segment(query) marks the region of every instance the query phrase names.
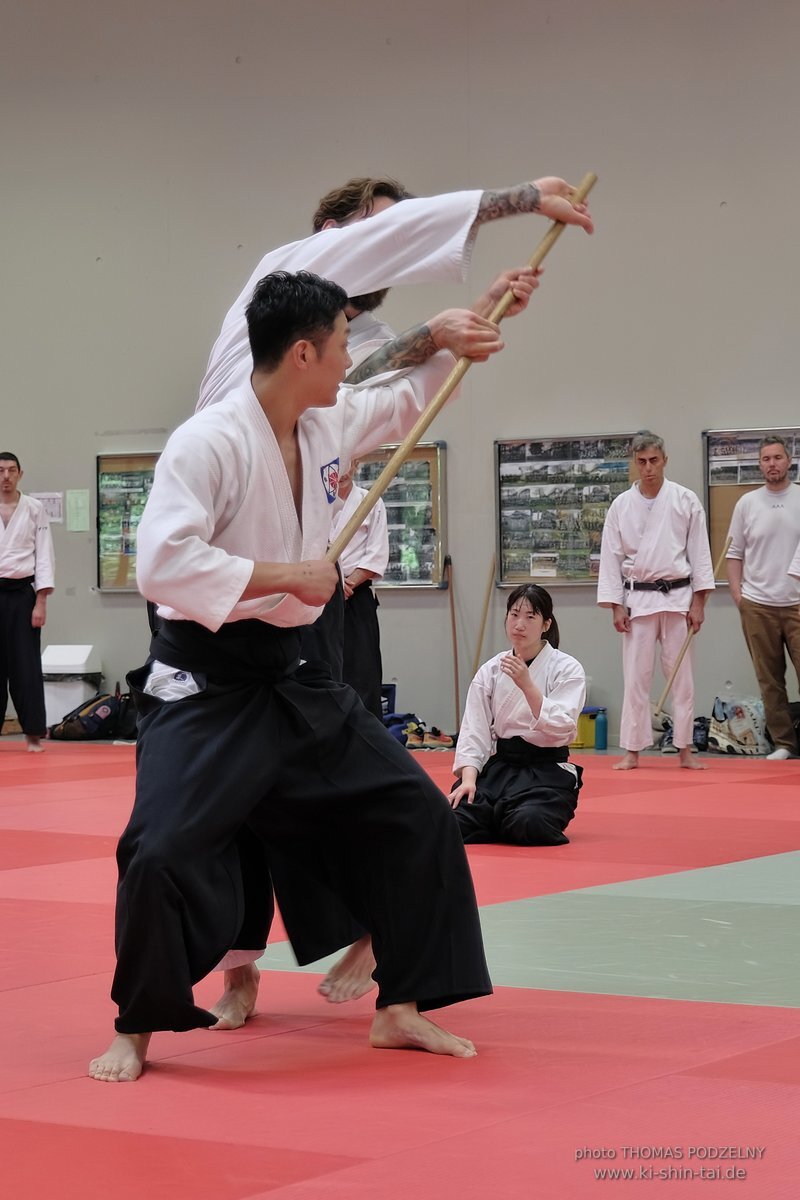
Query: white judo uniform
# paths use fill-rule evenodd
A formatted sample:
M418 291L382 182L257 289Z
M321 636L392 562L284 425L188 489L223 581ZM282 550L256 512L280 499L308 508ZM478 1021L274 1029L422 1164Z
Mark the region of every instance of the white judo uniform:
M638 752L653 743L650 698L656 644L661 645L661 668L667 678L688 633L686 618L695 591L712 591L715 586L704 511L697 496L687 488L666 479L652 503L641 494L637 483L615 499L608 510L602 536L597 602L602 605L619 604L630 610L631 631L623 636L623 662L624 692L620 738L623 749ZM694 711L694 688L690 649L683 661L672 687L673 741L677 748L692 746ZM690 579L688 584L668 591L632 589L632 582L649 583Z
M453 767L458 775L467 766L479 771L474 802L463 800L454 810L465 842L506 842L529 845L564 844L569 840L563 832L575 813L582 770L569 761L569 745L576 735L578 717L585 703L586 679L580 662L546 642L528 668L530 676L544 696L539 717L535 718L521 689L500 669L507 652L500 653L482 665L469 686Z
M300 626L313 621L321 609L287 595L240 601L255 561L293 562L325 555L339 464L405 433L452 367L452 356L440 353L409 375L382 386L342 390L335 408L307 410L297 423L303 481L302 528L283 461L270 425L249 384L212 408L197 414L171 436L157 466L152 491L138 529L137 575L142 593L159 604L161 623L152 643L156 659L196 682L196 690L170 702L142 690L150 666L129 675L140 712L136 802L118 850L117 965L112 993L121 1010L115 1028L124 1033L209 1026L216 1018L194 1004L191 989L235 943L246 908L238 835L244 830L310 875L374 937L380 1006L415 1001L422 1010L490 991L468 863L447 802L404 749L364 709L352 691L300 659Z
M534 745L542 747L568 747L576 736L578 718L585 704L586 678L582 665L573 657L546 643L529 667L529 675L544 697L539 717L535 718L522 691L500 668L508 651L500 652L481 666L470 684L455 754L454 769L458 774L467 765L481 772L496 748L497 739L519 737Z
M53 545L48 516L41 501L21 493L16 509L6 525L0 519L0 723L5 715L9 690L24 733L34 737L45 736L46 718L41 662L41 629L32 627L31 619L37 591L54 587L55 569Z
M53 545L49 519L42 503L38 500L22 493L18 505L7 525L0 521L0 579L33 579L33 591L54 587L55 565Z
M474 239L474 224L483 192L474 190L402 201L368 219L347 226L331 228L272 251L262 258L226 317L220 334L212 350L197 405L198 410L218 402L231 390L247 382L253 370L245 313L257 281L273 271L309 271L338 283L352 297L397 285L436 282L464 282ZM358 361L383 343L385 326L368 333L368 322L364 320L364 349Z
M387 517L384 501L380 499L356 531L339 560L345 579L357 568L371 571L380 579L385 573L389 557ZM335 541L341 531L348 522L367 493L367 489L354 484L348 497L335 506L331 530L331 542Z
M215 632L225 622L255 619L286 628L312 624L323 608L308 606L292 595L239 600L252 574L254 561L291 562L325 557L339 474L353 459L383 443L403 437L453 367L451 354L438 353L413 373L381 386L378 380L364 387L343 387L333 409L309 409L298 421L298 435L304 467L303 521L301 526L276 438L248 382L226 399L185 423L170 440L157 465L155 479L166 502L146 505L137 536L137 578L142 595L159 603L158 615L165 620L193 620Z

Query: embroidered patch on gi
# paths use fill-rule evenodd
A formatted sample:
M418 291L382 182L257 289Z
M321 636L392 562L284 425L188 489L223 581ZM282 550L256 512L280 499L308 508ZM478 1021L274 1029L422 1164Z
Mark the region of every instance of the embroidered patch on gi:
M340 468L340 461L338 457L319 469L329 505L337 499Z

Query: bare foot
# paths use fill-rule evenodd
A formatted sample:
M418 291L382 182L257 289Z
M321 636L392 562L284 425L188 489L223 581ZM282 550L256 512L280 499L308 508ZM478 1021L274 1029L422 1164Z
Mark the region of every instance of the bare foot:
M376 961L372 951L371 937L367 934L349 948L344 955L331 969L318 987L318 991L331 1003L341 1003L359 998L367 993L376 986L372 976L376 966Z
M420 1014L414 1003L387 1006L377 1010L370 1032L370 1045L376 1048L405 1049L418 1049L438 1054L464 1058L474 1057L477 1053L472 1042L447 1032Z
M679 767L694 770L703 770L708 769L706 764L693 757L693 751L691 747L684 747L679 750Z
M639 752L635 751L627 751L622 759L613 765L613 770L627 770L636 769L639 764Z
M107 1082L121 1082L134 1081L141 1075L144 1065L151 1034L121 1034L117 1033L106 1053L90 1061L88 1072L91 1078Z
M218 1019L216 1023L208 1028L214 1030L230 1030L242 1027L254 1011L260 980L260 972L257 965L253 962L224 971L224 993L210 1010Z
M31 735L26 735L27 749L29 752L38 753L43 752L45 748L42 744L40 737Z

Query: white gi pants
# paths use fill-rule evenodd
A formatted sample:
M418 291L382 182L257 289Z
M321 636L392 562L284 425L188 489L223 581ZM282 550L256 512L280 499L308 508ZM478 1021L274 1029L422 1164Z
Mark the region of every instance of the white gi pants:
M688 630L685 613L664 611L631 618L631 631L623 636L623 661L624 695L621 721L620 744L625 750L640 751L653 743L650 697L656 645L660 643L660 661L665 680L669 675L684 643ZM693 740L694 705L694 688L690 646L677 674L670 693L673 716L673 744L679 748L691 747Z

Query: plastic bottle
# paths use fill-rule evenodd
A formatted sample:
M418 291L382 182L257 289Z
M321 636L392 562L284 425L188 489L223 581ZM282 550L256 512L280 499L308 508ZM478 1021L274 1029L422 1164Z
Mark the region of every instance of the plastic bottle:
M607 714L606 709L601 707L598 711L595 721L595 750L607 750L608 727Z

